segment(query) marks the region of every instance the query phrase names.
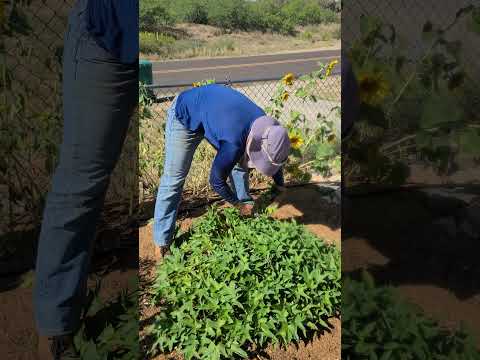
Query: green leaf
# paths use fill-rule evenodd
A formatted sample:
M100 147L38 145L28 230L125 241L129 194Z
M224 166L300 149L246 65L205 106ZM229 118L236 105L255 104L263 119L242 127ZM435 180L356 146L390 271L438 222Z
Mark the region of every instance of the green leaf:
M315 153L317 159L321 159L329 157L335 154L335 149L334 145L326 143L319 143L317 146L316 153L316 155Z
M470 20L469 18L468 26L469 30L476 33L476 34L480 34L480 8L475 8L471 13Z
M380 21L377 19L371 16L362 15L360 18L360 30L362 37L366 37L372 33L373 32L377 31L380 26Z
M423 110L420 123L422 128L426 129L441 125L445 123L458 123L463 117L463 112L455 98L451 95L439 94L435 94L426 100Z
M248 358L248 354L242 349L237 345L239 344L232 344L231 348L233 352L234 353L242 357L243 358Z
M83 355L82 357L86 359L93 359L91 360L100 359L97 351L97 347L95 343L91 342L89 342L85 345L84 352L81 354Z
M480 155L480 132L475 128L471 128L473 129L468 129L464 131L460 134L460 151L473 155L477 155L476 156Z
M364 269L362 271L362 279L368 287L369 289L373 289L375 286L375 282L373 278L369 272Z
M222 209L211 208L195 225L179 247L172 245L170 256L158 266L156 281L152 290L156 303L164 309L147 332L156 339L152 350L169 346L190 356L210 359L217 357L216 352L227 359L237 356L248 357L244 347L250 344L261 346L281 342L288 343L298 336L298 328L306 333L306 327L316 330L316 324L326 325L322 320L338 314L340 307L340 256L338 248L326 245L303 227L293 221L286 222L273 219L262 213L254 218L242 218L235 208ZM297 304L292 298L297 293L295 289L300 289L302 302ZM310 278L297 277L302 270L309 268ZM317 296L319 287L322 291L321 299Z
M390 360L392 355L392 351L390 350L388 350L384 352L379 359L382 360Z

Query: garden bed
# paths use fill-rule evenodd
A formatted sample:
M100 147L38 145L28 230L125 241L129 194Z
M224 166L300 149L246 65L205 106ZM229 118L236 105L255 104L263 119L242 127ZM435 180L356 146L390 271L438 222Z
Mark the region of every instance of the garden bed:
M324 239L326 243L340 245L340 219L338 206L322 197L318 187L311 185L290 190L275 199L277 208L272 217L279 219L295 219L300 223L305 224L308 229L320 238ZM340 319L333 317L328 320L331 330L323 331L312 337L307 341L300 341L296 344L291 344L285 349L268 347L265 354L250 355L250 359L264 359L267 354L272 359L340 359L340 349L341 333ZM147 287L152 284L155 274L154 270L156 260L153 255L154 251L152 240L152 232L151 223L140 229L140 256L141 288ZM158 308L149 304L147 300L148 295L143 294L140 301L141 335L145 335L145 328L159 312ZM181 230L186 231L191 225L193 220L204 214L205 209L198 209L187 214L180 222ZM156 359L181 358L172 354L168 356L160 355L151 358ZM143 351L148 348L150 344L142 343ZM313 202L312 199L319 199Z

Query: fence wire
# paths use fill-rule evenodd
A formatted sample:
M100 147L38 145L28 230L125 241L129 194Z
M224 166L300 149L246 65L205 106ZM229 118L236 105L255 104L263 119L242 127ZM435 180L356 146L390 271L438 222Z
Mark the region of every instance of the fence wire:
M294 96L290 96L284 104L283 112L279 120L286 121L290 115L290 111L298 111L304 114L309 121L316 121L318 114L328 117L336 118L339 122L338 112L333 111L340 106L341 91L340 86L340 76L332 76L322 81L318 81L315 93L317 97L317 101L306 101ZM272 80L251 80L243 82L237 82L225 83L225 85L230 86L247 96L259 106L264 109L271 105L272 98L278 85L278 80ZM174 97L192 86L168 86L154 85L149 87L155 95L157 104L154 108L154 121L164 121L166 113ZM289 91L292 95L296 89L304 85L303 81L297 80Z
M2 76L0 128L0 151L2 155L0 162L0 194L2 198L0 205L1 231L13 231L15 227L38 225L41 218L45 199L57 161L59 146L61 142L63 121L62 110L62 61L64 37L67 29L68 15L76 0L41 0L17 1L2 1L2 14L0 26L2 30L0 72ZM130 202L139 185L131 185L136 175L136 156L138 152L138 142L134 131L130 131L121 160L115 171L107 196L107 202ZM132 130L139 127L132 122Z
M480 75L480 36L472 28L472 13L465 10L480 5L477 0L426 0L422 1L408 0L391 1L375 0L349 1L342 9L342 51L350 56L354 64L358 65L357 74L367 78L374 72L386 75L384 79L394 96L379 101L385 113L385 119L380 119L376 124L367 114L356 124L357 136L352 138L360 141L356 148L368 148L373 143L380 146L390 158L411 165L433 165L433 158L440 158L439 151L432 156L418 142L425 127L434 127L424 119L430 119L433 124L448 116L447 112L435 114L426 110L433 108L431 99L442 96L460 116L456 119L451 115L451 126L466 129L471 125L478 126L480 109L480 88L477 80ZM360 161L349 159L349 148L345 147L343 159L344 173L360 168ZM454 164L449 169L459 166L462 171L476 165L462 158L462 164L454 163L453 155L436 163ZM384 41L372 41L375 31L366 35L372 24L379 23L383 25ZM443 149L453 154L463 145L449 140ZM431 136L432 145L442 136L437 133ZM358 176L359 182L364 181L363 173ZM462 80L451 86L454 78ZM368 87L360 90L368 93ZM409 181L417 181L412 175ZM456 138L451 132L451 139ZM379 129L378 124L385 128Z
M153 196L159 183L164 153L164 130L166 119L166 113L175 97L183 91L189 89L193 85L167 86L156 85L147 87L153 92L154 102L148 108L148 116L140 116L140 156L139 167L141 182L141 197L149 197ZM305 85L303 80L297 79L289 89L290 96L284 104L283 110L279 120L285 122L289 119L291 111L297 111L305 116L305 127L315 128L321 120L320 115L333 122L338 132L340 131L340 116L339 112L340 100L340 76L331 76L324 80L317 80L313 94L317 97L316 101L306 101L294 95L296 89ZM190 171L183 192L194 197L212 195L209 183L209 171L214 155L212 148L204 141L196 151ZM224 85L232 87L248 97L261 107L265 109L269 106L278 86L279 80L259 80L255 81L232 82ZM262 181L262 177L254 172L251 184L255 184Z
M436 28L444 29L451 25L460 10L470 6L479 6L480 4L477 0L460 0L450 1L426 0L422 1L410 0L393 1L373 0L350 1L342 10L342 49L347 52L361 37L362 17L374 18L379 20L386 25L392 25L395 30L395 50L397 55L402 55L409 61L412 68L420 65L431 44L424 39L423 28L428 21ZM472 113L476 113L480 108L480 93L477 80L480 76L480 36L476 33L469 30L469 16L462 18L455 26L448 30L446 37L447 41L456 41L459 45L461 64L469 80L459 97L462 102L470 107ZM424 94L418 94L417 100L413 99L410 107L414 108L422 104L424 100ZM383 56L389 54L380 52Z

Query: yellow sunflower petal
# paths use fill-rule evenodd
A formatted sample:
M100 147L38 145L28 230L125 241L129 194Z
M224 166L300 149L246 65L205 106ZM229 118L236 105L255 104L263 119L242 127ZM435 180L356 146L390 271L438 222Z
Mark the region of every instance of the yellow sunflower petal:
M303 140L301 136L293 134L294 135L290 135L290 140L291 146L292 148L297 150L302 146L304 141Z
M282 82L286 85L292 85L295 78L294 74L292 73L288 73L282 78Z
M359 90L360 97L361 101L367 104L372 105L377 105L381 103L385 97L387 97L390 93L390 85L385 77L383 73L377 72L379 73L361 73L358 78Z
M330 76L333 69L338 63L338 60L332 60L327 66L326 70L325 72L327 77Z

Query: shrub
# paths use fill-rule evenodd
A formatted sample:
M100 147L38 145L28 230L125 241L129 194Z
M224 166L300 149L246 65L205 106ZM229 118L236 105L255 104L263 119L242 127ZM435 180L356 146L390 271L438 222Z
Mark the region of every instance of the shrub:
M233 29L248 30L252 27L249 26L249 16L248 9L244 1L230 0L208 0L208 24L227 29Z
M296 25L317 24L338 21L338 16L335 11L331 10L331 2L320 2L316 0L290 0L283 2L272 0L258 0L253 2L245 0L179 0L175 1L159 0L143 0L140 4L140 19L142 31L159 31L160 27L177 22L187 22L217 26L223 29L240 30L254 30L279 32L285 34L293 34Z
M187 22L199 24L208 24L208 12L206 8L206 1L197 1L193 0L188 2L188 5L184 9L183 20Z
M282 8L282 16L287 19L298 25L304 25L328 23L335 22L337 18L337 16L334 11L320 6L317 1L311 0L289 0Z
M174 24L175 20L170 12L167 7L160 3L149 0L145 0L140 2L140 6L139 25L140 31L147 32L159 32L166 26Z
M327 327L326 318L337 315L340 303L340 254L337 248L326 244L293 221L285 222L274 220L264 215L251 219L241 219L236 209L228 208L222 212L212 209L194 227L187 241L171 248L171 253L159 267L153 293L156 303L162 307L161 313L149 330L154 339L153 350L170 351L176 349L183 353L186 359L199 358L212 360L223 358L232 359L236 355L247 357L245 350L250 343L262 347L269 343L279 343L286 344L306 334L307 329L316 330Z

